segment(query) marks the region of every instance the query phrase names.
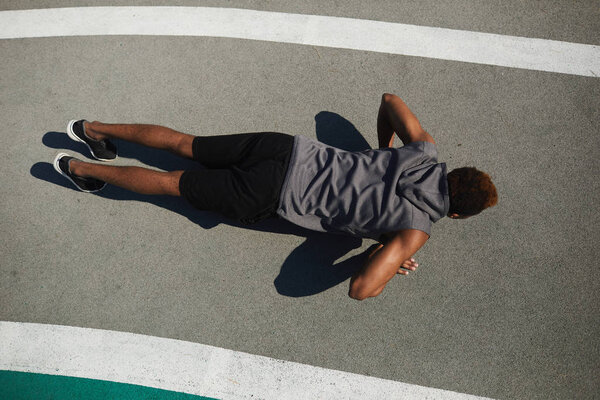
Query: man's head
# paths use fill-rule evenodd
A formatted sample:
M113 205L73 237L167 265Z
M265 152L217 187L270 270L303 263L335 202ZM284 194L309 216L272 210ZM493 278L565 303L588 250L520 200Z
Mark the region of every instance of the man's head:
M497 191L488 174L471 167L465 167L452 170L448 175L448 181L450 205L448 216L454 219L463 219L478 214L486 208L496 205L498 200Z

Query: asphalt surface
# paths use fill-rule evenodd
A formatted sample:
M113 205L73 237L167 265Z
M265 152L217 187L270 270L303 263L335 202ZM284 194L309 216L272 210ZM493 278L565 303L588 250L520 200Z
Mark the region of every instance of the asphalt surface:
M598 229L600 79L439 60L287 44L216 38L110 36L0 40L0 121L3 127L0 233L0 320L58 324L117 330L187 340L270 357L494 398L594 398L600 391ZM431 238L418 254L419 270L408 277L396 277L379 297L359 303L347 297L349 271L359 267L365 252L375 242L310 232L275 219L248 228L211 213L195 211L181 199L138 195L110 186L98 196L79 192L52 169L51 160L60 150L89 159L86 147L71 141L64 133L68 119L156 123L198 135L261 131L277 131L308 136L352 151L377 146L375 122L380 95L388 91L401 96L436 140L440 158L450 169L470 165L490 173L499 191L499 205L465 221L444 219L434 225ZM528 6L513 0L486 7L467 2L351 2L343 8L318 2L289 5L272 2L189 2L174 4L232 7L373 19L594 44L600 44L600 11L595 1L566 5L544 0ZM169 170L194 166L168 154L117 141L121 156L115 165L137 165ZM1 1L2 10L85 5L76 1ZM102 5L157 5L161 2L128 1Z

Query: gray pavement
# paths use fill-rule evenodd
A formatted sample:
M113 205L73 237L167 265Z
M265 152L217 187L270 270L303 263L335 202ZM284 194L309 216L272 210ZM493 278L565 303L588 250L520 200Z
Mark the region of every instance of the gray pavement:
M48 323L117 330L181 339L313 365L494 398L595 398L599 392L599 301L598 240L600 79L402 56L234 39L119 36L0 40L0 120L3 124L1 213L0 320ZM498 206L466 221L443 219L434 226L432 237L418 254L419 272L392 280L380 297L359 303L347 297L348 271L360 265L362 253L375 242L309 232L280 221L267 221L249 229L213 214L195 211L179 199L135 195L110 186L99 196L74 191L50 164L58 150L88 157L87 150L64 136L67 121L76 117L112 122L149 122L201 135L272 130L318 138L327 143L354 150L377 145L375 122L380 95L387 91L401 95L436 140L440 157L450 169L470 164L490 173L500 193ZM357 1L342 10L331 4L282 5L274 2L176 2L187 5L212 5L364 18L599 44L597 2L558 5L548 0L526 8L513 0L487 9L465 1L433 7L434 2L406 2L402 8L376 2L368 7ZM191 166L169 155L120 142L121 156L116 165L143 165L170 170ZM2 1L1 9L81 5L76 1ZM155 2L130 1L122 5L159 5Z

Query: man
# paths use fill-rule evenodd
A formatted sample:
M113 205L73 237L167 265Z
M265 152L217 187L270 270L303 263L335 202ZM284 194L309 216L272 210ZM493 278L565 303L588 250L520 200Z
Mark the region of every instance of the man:
M350 152L335 148L305 137L268 132L205 137L188 135L161 126L133 124L105 124L100 122L70 121L66 132L72 139L85 143L96 159L107 161L117 158L117 149L108 139L115 138L170 151L180 156L196 160L207 168L196 171L161 172L139 167L118 167L84 162L61 152L54 160L55 169L82 190L88 192L99 191L107 183L140 193L182 196L198 209L215 211L246 223L253 223L268 217L277 216L309 229L375 239L382 243L370 254L366 263L351 279L349 296L360 300L380 294L386 285L397 273L405 275L419 267L413 256L429 237L431 224L446 215L454 219L468 218L497 203L496 190L488 175L473 168L460 168L447 173L445 163L437 163L437 153L434 140L421 126L417 118L399 97L385 93L382 98L377 121L378 140L380 149ZM393 148L394 132L402 139L403 147Z

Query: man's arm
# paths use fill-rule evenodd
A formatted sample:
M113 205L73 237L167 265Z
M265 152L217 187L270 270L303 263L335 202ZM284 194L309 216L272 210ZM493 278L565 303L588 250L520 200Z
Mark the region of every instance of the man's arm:
M349 296L355 299L360 300L370 297L374 297L380 294L383 290L385 286L398 272L403 263L407 260L420 249L430 236L419 230L409 229L400 231L388 242L376 251L369 259L363 268L354 275L350 282Z
M421 126L419 121L404 102L396 95L387 93L383 94L379 110L377 122L378 140L380 148L393 147L394 132L397 134L405 145L412 142L421 141L427 141L435 144L433 139Z

